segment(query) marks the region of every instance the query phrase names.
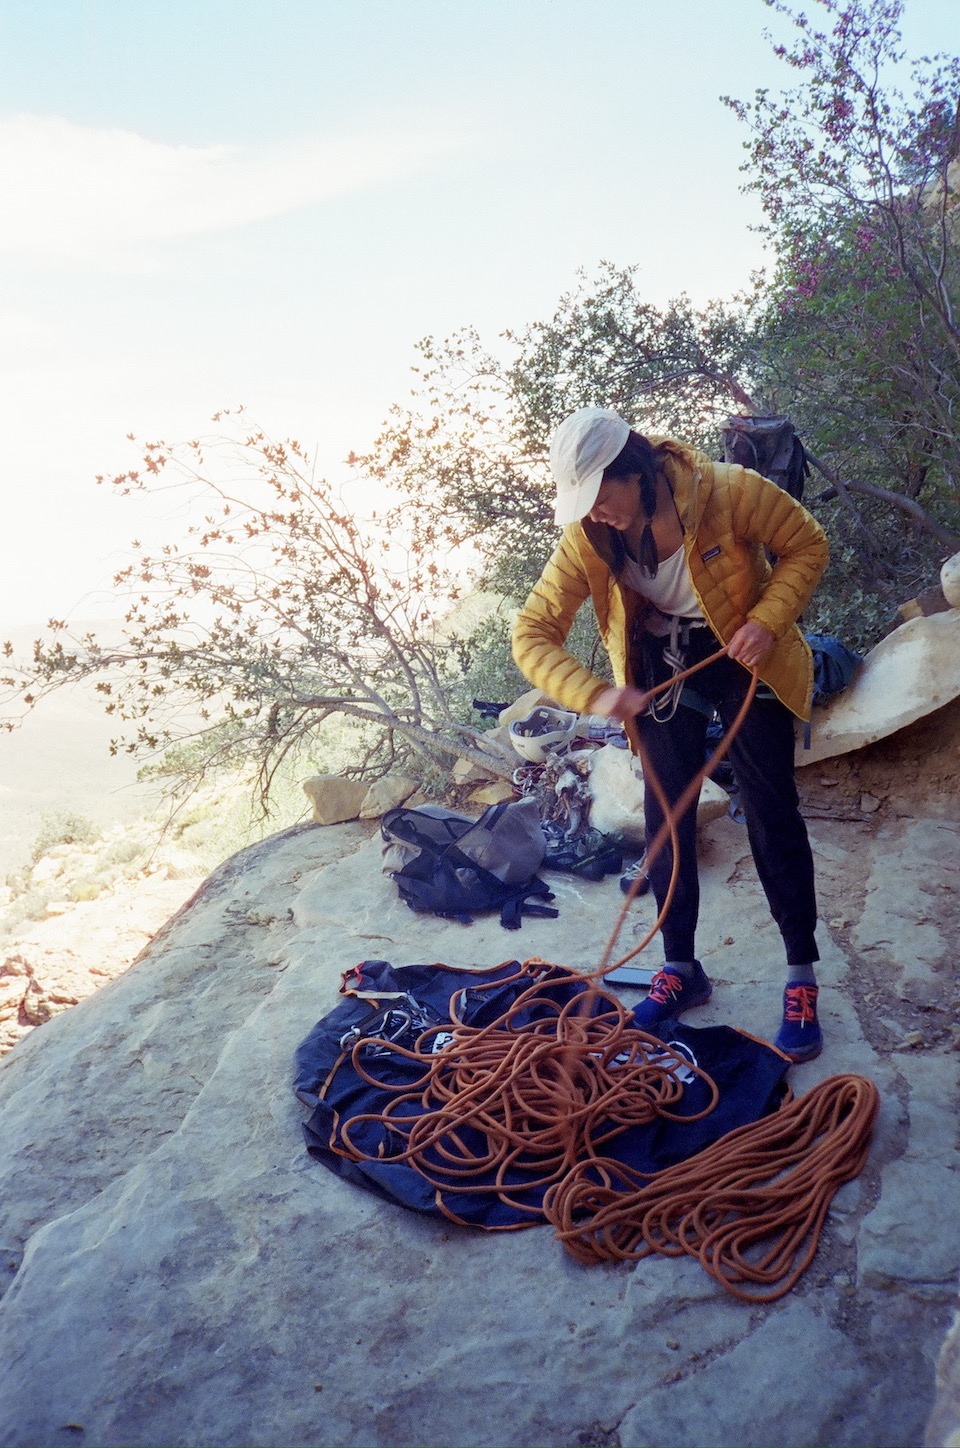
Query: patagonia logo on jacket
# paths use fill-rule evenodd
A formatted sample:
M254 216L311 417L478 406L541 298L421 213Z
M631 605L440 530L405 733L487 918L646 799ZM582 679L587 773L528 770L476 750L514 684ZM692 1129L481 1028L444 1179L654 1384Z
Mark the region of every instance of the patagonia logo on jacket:
M706 562L720 555L722 551L721 545L717 545L701 555L701 561Z

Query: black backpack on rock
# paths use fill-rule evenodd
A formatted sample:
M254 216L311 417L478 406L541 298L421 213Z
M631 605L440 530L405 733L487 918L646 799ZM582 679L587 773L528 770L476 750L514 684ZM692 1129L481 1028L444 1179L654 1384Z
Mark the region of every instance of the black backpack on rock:
M543 903L555 897L537 874L547 852L536 802L529 798L491 806L476 820L438 806L400 807L388 811L381 820L384 872L392 875L405 902L413 911L432 913L470 924L475 913L497 909L502 923L506 929L518 929L524 914L555 918L559 912Z

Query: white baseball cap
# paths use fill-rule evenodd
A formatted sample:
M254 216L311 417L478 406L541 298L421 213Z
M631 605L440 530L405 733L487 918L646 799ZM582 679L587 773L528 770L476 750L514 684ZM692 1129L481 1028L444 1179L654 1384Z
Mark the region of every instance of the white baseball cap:
M619 455L628 439L631 430L628 423L613 410L599 407L584 407L571 414L558 427L551 438L550 463L556 487L555 521L562 526L584 517L594 505L600 489L604 469Z

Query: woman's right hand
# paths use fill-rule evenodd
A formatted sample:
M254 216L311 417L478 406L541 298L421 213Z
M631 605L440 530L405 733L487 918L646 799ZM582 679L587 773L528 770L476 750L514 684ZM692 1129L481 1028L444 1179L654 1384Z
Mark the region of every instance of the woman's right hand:
M649 702L649 695L631 686L605 688L599 693L591 703L589 713L623 722L645 712Z

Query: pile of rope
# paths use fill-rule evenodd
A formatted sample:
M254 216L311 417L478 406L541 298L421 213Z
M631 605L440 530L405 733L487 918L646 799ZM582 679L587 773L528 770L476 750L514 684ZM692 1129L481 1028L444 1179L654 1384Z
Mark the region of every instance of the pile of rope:
M491 1192L525 1218L500 1231L549 1221L567 1252L584 1265L613 1260L636 1261L652 1253L691 1256L732 1295L746 1301L773 1302L789 1291L813 1260L831 1200L839 1186L861 1173L880 1100L873 1083L855 1076L833 1076L773 1113L727 1134L690 1159L647 1177L604 1155L604 1147L626 1129L662 1118L687 1123L708 1117L719 1097L714 1081L684 1055L631 1025L632 1016L615 997L592 985L561 1005L535 983L544 962L532 960L520 967L518 978L534 979L505 1013L484 1027L469 1027L457 1016L458 996L450 1000L450 1019L423 1030L412 1048L380 1040L377 1055L394 1054L406 1067L404 1084L392 1083L380 1064L375 1075L365 1066L364 1036L350 1050L351 1065L361 1078L392 1096L383 1112L358 1114L338 1124L330 1146L349 1159L409 1165L431 1184L438 1210L457 1225L469 1225L450 1200ZM709 1100L697 1114L677 1111L691 1072L705 1083ZM381 1144L374 1159L355 1141L373 1125ZM583 976L571 970L566 979L582 986Z
M656 1038L631 1026L632 1015L601 987L602 977L640 952L657 931L672 899L677 873L677 821L698 796L707 766L672 807L645 758L644 775L664 810L665 824L647 851L647 868L669 841L673 852L672 879L659 917L640 945L618 960L610 960L631 899L627 897L597 969L565 1007L528 986L501 1017L484 1027L467 1027L450 1001L450 1022L426 1029L410 1050L395 1043L380 1043L416 1069L414 1082L386 1089L382 1075L369 1076L363 1061L364 1037L351 1047L352 1066L364 1080L395 1093L382 1114L356 1116L335 1126L330 1148L348 1158L406 1163L433 1185L437 1207L451 1220L462 1223L447 1196L491 1192L491 1172L501 1200L530 1217L522 1226L550 1220L566 1250L582 1263L690 1254L732 1295L748 1301L772 1302L788 1292L813 1259L830 1202L838 1187L862 1171L879 1105L877 1088L859 1076L835 1076L754 1123L733 1131L688 1160L647 1178L604 1156L603 1145L630 1127L663 1117L693 1122L710 1113L719 1095L707 1074ZM695 1117L673 1111L683 1094L683 1076L692 1070L708 1084L711 1102ZM755 670L740 713L708 766L715 769L748 711L758 684ZM371 1159L352 1135L372 1123L379 1128L379 1155ZM674 685L727 651L722 651L667 683ZM532 973L541 962L529 962L519 969Z
M714 1082L686 1057L629 1024L633 1016L615 998L593 988L576 994L564 1006L534 983L519 993L509 1010L486 1027L468 1027L457 1016L457 996L450 1003L451 1020L423 1031L412 1049L384 1041L381 1048L420 1071L417 1079L398 1087L367 1071L363 1037L351 1049L352 1068L368 1083L394 1093L386 1111L354 1115L340 1125L335 1149L355 1161L367 1156L353 1138L374 1124L383 1140L377 1159L412 1166L435 1188L437 1207L452 1220L461 1222L445 1195L497 1192L505 1203L543 1222L539 1197L545 1187L565 1181L580 1164L597 1159L604 1144L631 1126L649 1124L657 1117L690 1122L712 1112L719 1096ZM695 1115L675 1113L691 1072L705 1081L710 1097L705 1107ZM536 979L543 962L528 961L512 979ZM582 975L568 972L569 984L582 987ZM550 978L553 989L564 980L554 970Z
M617 1162L580 1163L547 1193L543 1210L566 1249L585 1266L609 1260L638 1260L652 1253L691 1256L732 1295L746 1302L772 1302L787 1294L813 1260L830 1203L839 1186L858 1175L865 1164L879 1104L877 1088L865 1078L845 1075L828 1078L772 1115L731 1132L693 1158L646 1179Z

